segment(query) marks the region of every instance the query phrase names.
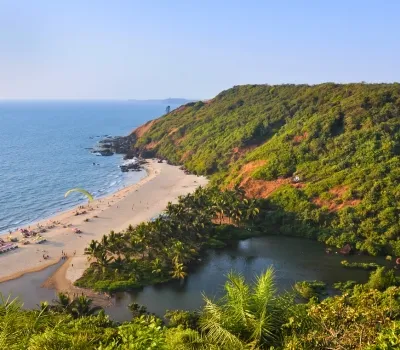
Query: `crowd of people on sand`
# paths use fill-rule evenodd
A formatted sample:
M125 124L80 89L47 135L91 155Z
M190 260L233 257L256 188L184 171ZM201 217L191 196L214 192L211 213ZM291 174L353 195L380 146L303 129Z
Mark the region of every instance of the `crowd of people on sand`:
M26 228L17 228L14 232L11 230L8 231L7 243L4 239L0 238L0 254L18 248L17 242L20 245L26 245L32 243L39 244L43 243L47 241L41 234L58 226L65 228L73 226L70 224L66 225L57 220L50 220L45 225L39 223L33 227L29 226ZM73 232L76 233L82 233L82 231L74 227ZM12 233L21 233L21 238L20 238ZM47 255L43 255L44 260L50 257Z
M16 244L8 242L6 242L2 239L0 237L0 254L3 253L7 252L15 249L19 247Z

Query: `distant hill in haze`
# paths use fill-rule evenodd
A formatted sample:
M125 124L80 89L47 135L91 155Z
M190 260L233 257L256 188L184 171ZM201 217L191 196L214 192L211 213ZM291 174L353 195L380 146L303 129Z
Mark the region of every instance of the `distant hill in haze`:
M187 103L196 101L198 101L193 99L177 98L168 98L166 99L149 99L145 100L129 99L130 102L138 103L143 104L152 103L152 104L156 103L165 104L176 105L180 105L187 104Z

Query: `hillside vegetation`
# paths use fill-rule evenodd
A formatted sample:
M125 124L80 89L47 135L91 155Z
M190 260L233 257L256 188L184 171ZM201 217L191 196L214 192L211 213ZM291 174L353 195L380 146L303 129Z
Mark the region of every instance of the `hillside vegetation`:
M135 130L136 140L132 146L135 153L148 157L155 156L166 158L173 164L182 164L193 173L210 175L213 182L224 188L231 188L235 185L241 185L249 197L266 198L259 224L268 232L312 237L340 247L349 242L358 249L374 254L389 254L400 255L399 199L400 195L400 143L400 84L338 84L329 83L314 86L302 85L254 85L238 86L222 92L210 101L189 103L168 114Z

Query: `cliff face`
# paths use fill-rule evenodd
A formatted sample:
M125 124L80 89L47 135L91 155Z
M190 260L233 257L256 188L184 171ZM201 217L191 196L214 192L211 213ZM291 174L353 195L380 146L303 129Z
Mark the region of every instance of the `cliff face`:
M329 226L340 239L330 232L331 242L337 244L338 240L360 243L367 251L374 252L384 250L400 253L400 225L398 221L400 190L400 84L348 84L344 85L328 83L314 86L302 85L254 85L238 86L222 92L210 101L189 103L158 119L147 123L134 131L133 153L145 156L156 156L166 158L174 164L181 164L194 173L211 175L213 181L223 186L242 185L249 196L268 198L271 205L291 213L306 226L310 223Z

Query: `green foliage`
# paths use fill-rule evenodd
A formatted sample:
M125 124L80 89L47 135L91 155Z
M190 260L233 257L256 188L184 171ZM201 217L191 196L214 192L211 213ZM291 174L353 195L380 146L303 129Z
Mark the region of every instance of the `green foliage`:
M398 345L398 339L395 335L398 331L398 319L400 315L400 289L396 287L391 287L382 293L376 289L356 288L354 292L328 298L319 303L311 303L306 310L306 314L302 313L294 316L286 326L287 332L284 338L282 349L371 349L390 349L390 343Z
M370 346L365 349L370 350L383 350L400 349L400 321L396 321L391 323L391 325L382 329L382 330L378 335L376 340L376 344Z
M264 161L247 176L261 180L275 180L281 177L300 176L302 187L285 186L274 192L269 199L269 211L260 216L269 220L264 220L263 227L277 233L304 236L317 239L339 247L349 243L358 249L373 255L384 254L400 256L400 227L398 223L400 192L400 84L338 84L328 83L318 85L252 85L238 86L222 92L207 103L188 104L157 120L152 126L133 146L138 154L151 144L155 145L151 153L168 159L173 163L181 164L194 173L211 175L214 182L224 186L242 182L243 166L251 162Z
M146 306L140 305L136 303L133 302L128 305L128 309L131 311L132 315L133 318L138 317L140 317L148 314Z
M371 273L368 281L366 284L367 287L372 289L383 290L391 286L398 285L400 284L398 280L395 275L393 270L388 270L384 267L379 267L375 271Z
M303 281L301 282L297 282L294 286L294 288L299 295L305 299L318 298L326 294L326 285L324 282L320 281Z
M347 281L345 282L337 282L333 284L334 288L339 290L343 292L351 291L354 287L355 287L356 283L355 281Z
M342 266L349 268L359 268L367 270L374 270L380 267L380 265L376 263L366 263L350 262L346 260L342 260L341 263Z
M273 270L269 269L249 285L240 274L230 273L225 286L225 294L218 300L214 301L205 296L205 306L197 312L191 312L180 310L168 311L165 318L170 321L166 327L162 320L147 313L145 308L135 304L129 305L134 317L131 321L120 324L112 322L102 312L97 315L82 315L77 318L71 311L75 300L61 293L54 304L42 303L39 310L24 310L19 300L3 299L0 303L0 345L2 349L53 350L145 350L149 349L172 350L200 350L289 349L395 349L399 348L400 288L393 286L380 290L370 287L370 282L365 285L357 285L347 291L342 295L326 298L320 302L314 297L307 304L295 302L294 294L276 294ZM315 281L306 285L321 290L324 285L320 282Z
M169 322L169 326L173 327L182 326L185 328L197 329L198 328L198 324L199 318L200 316L198 312L193 312L181 310L167 310L165 317Z
M224 247L229 241L247 237L251 235L249 223L258 215L258 201L245 199L242 190L237 187L231 190L221 191L215 187L203 188L199 187L194 193L179 197L178 204L168 203L167 208L162 215L147 223L142 223L135 227L130 226L123 232L118 233L111 231L109 235L105 235L100 241L92 241L86 249L85 253L91 261L91 265L75 284L79 286L92 288L98 290L111 292L132 289L147 285L165 282L171 279L183 279L187 276L190 265L198 261L199 254L209 247L216 248ZM228 220L229 225L222 224Z
M152 350L150 349L159 350L166 350L167 348L165 340L165 327L162 326L161 320L158 319L152 316L142 316L135 319L131 322L123 325L118 328L118 337L110 344L106 346L102 347L98 350Z
M215 302L206 297L204 309L200 319L200 328L209 342L222 349L244 349L247 343L256 349L269 345L273 345L278 338L280 333L280 326L284 323L287 309L287 300L283 297L276 296L274 277L273 269L269 269L259 277L252 288L244 282L244 278L240 275L232 273L228 275L228 280L225 285L225 294L223 298Z
M94 315L102 311L102 308L98 306L92 306L92 300L83 295L74 298L70 298L67 294L62 293L58 293L58 298L54 300L55 305L50 305L46 304L42 309L45 311L54 311L67 313L75 318L79 318L85 316L89 316Z

